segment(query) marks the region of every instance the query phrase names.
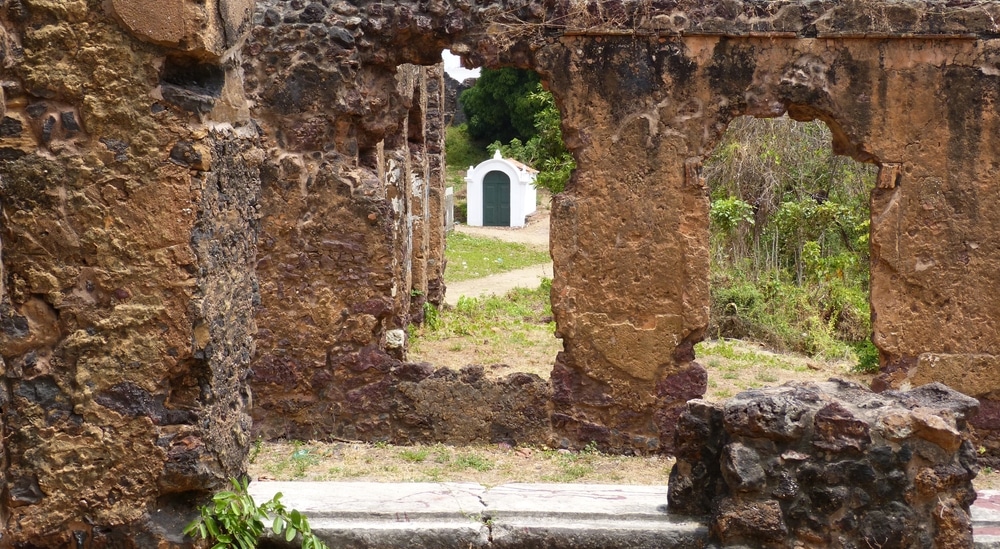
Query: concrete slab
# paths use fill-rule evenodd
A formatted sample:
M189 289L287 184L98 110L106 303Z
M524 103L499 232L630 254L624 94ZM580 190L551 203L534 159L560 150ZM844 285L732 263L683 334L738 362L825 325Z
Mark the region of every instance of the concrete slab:
M553 517L557 516L573 519L601 518L611 515L624 518L651 519L666 519L667 487L662 486L599 485L589 484L506 484L489 489L484 498L489 513L495 515L506 513L527 516L537 515Z
M355 482L252 482L248 490L256 502L270 500L277 491L283 494L282 501L287 507L297 509L307 515L310 519L333 518L344 520L372 520L399 523L463 519L478 522L485 507L482 499L486 489L477 483L389 483Z
M549 549L581 549L650 548L683 549L705 546L708 535L707 523L685 517L673 517L666 512L667 491L665 486L508 484L488 489L476 483L421 483L253 482L248 490L258 503L271 499L275 493L282 492L282 503L306 514L315 533L331 547L350 549L451 549L505 549L541 547ZM972 508L976 549L1000 549L1000 491L983 491ZM286 546L272 541L270 547Z
M297 509L307 515L313 532L332 548L380 549L409 548L466 548L475 549L489 547L489 528L482 519L484 486L473 483L401 483L397 484L362 482L349 483L329 482L252 482L248 490L256 502L268 501L278 492L283 494L281 501L289 508Z
M978 491L977 499L971 510L974 527L976 549L1000 549L1000 491L994 490Z
M667 491L665 486L512 484L491 488L485 495L486 510L484 514L491 527L493 547L516 548L537 546L598 549L620 547L688 548L702 546L707 539L708 530L705 524L685 518L672 517L666 513Z

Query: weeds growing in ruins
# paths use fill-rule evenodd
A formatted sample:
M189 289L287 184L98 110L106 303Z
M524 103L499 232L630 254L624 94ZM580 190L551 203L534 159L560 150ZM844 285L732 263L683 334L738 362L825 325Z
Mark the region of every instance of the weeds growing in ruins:
M869 197L877 170L832 154L830 132L821 122L798 123L788 119L756 119L745 117L733 121L723 140L705 164L704 173L709 184L711 200L712 292L710 332L713 336L745 339L760 342L775 350L797 352L826 359L857 358L859 371L870 371L878 358L870 341L871 328L868 298L869 258Z
M307 518L297 510L289 510L281 503L282 493L278 493L270 500L258 506L247 490L248 480L230 479L232 489L216 493L209 504L199 507L200 516L185 527L184 535L211 541L213 549L225 549L229 548L254 549L268 528L288 543L299 537L302 549L327 549L327 545L312 533ZM270 527L265 526L265 520Z
M487 375L500 377L513 372L509 365L516 365L519 372L534 373L546 379L550 373L553 359L562 346L554 336L555 325L553 321L550 298L551 280L543 280L539 287L532 289L518 288L503 296L489 296L482 298L460 298L456 307L436 311L435 322L413 328L410 334L409 359L413 361L427 361L439 366L458 368L470 364L486 364Z

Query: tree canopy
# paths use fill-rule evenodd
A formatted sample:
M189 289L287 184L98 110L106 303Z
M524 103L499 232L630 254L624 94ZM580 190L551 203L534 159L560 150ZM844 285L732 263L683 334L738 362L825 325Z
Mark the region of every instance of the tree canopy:
M539 170L535 185L555 193L561 192L565 187L575 166L575 162L564 143L561 128L561 115L551 93L543 89L540 83L526 96L526 103L532 105L535 110L533 121L535 134L525 142L515 137L506 144L496 141L488 147L491 152L499 148L504 156L512 157Z
M459 99L468 121L468 133L472 138L490 142L497 140L506 143L515 138L526 141L535 136L535 116L539 109L539 105L529 97L538 86L540 81L538 74L533 72L506 67L497 70L483 69L474 86L464 91Z

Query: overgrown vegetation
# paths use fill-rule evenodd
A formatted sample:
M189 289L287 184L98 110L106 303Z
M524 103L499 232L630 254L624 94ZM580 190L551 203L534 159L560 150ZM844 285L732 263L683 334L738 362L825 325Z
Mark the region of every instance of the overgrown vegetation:
M189 536L210 541L213 549L224 549L228 548L255 549L265 531L265 520L269 524L272 532L289 542L300 536L302 549L327 549L326 545L312 533L306 517L296 510L288 510L281 502L282 493L278 493L270 500L258 506L247 490L248 480L230 479L232 489L220 491L213 496L212 502L199 508L200 516L185 527L184 533Z
M446 283L484 277L525 267L550 262L549 251L534 248L525 244L508 242L497 239L476 236L455 232L448 235L446 246L446 252L448 261L444 275Z
M820 122L798 123L788 119L756 119L745 117L733 121L722 142L705 164L704 173L709 183L711 203L712 294L710 332L714 336L761 341L773 349L799 352L831 359L853 356L856 348L868 361L863 368L871 368L869 290L869 196L874 184L875 168L832 154L830 131Z

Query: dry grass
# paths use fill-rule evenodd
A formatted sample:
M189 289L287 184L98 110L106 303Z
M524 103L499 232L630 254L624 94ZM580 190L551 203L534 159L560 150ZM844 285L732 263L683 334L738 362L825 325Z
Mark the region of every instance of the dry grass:
M248 472L252 479L266 480L408 482L475 482L489 487L510 483L577 483L643 485L667 485L674 458L660 456L613 456L590 450L575 452L545 448L521 447L512 448L506 445L482 445L459 447L436 445L397 446L381 444L309 442L257 443L251 451L252 460ZM1000 490L1000 474L986 467L973 482L977 490Z
M600 483L623 484L666 484L673 459L660 456L640 457L605 455L591 448L578 452L545 448L521 447L513 448L505 444L456 447L441 445L419 445L406 447L381 444L302 442L259 443L251 452L252 462L248 473L255 479L321 481L431 482L475 482L488 486L517 482L528 483Z
M736 340L714 340L696 344L697 361L706 368L709 374L708 389L705 396L707 400L719 401L727 399L745 390L778 385L791 381L825 381L832 377L854 381L865 386L871 383L873 375L853 372L854 361L844 360L825 360L792 353L777 353L769 351L757 344Z
M533 373L544 379L548 379L557 353L562 350L561 340L556 338L549 323L541 324L525 324L521 330L516 343L496 338L486 338L482 339L456 336L437 339L426 338L420 341L417 351L409 353L409 360L416 362L428 362L437 367L444 367L456 370L469 365L484 365L487 376L493 379L504 377L515 372Z

